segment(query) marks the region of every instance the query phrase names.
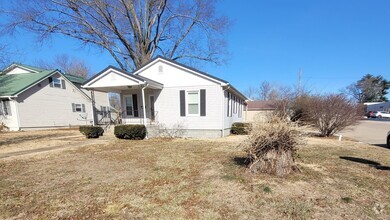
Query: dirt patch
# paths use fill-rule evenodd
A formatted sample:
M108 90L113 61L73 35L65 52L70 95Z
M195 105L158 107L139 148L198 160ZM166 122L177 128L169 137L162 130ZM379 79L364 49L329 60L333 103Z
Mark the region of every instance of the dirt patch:
M383 166L390 165L390 152L385 149L348 141L340 142L328 139L310 138L306 147L299 149L300 158L298 162L302 173L296 173L286 178L278 178L264 174L254 175L246 170L245 165L238 158L244 158L246 154L237 147L242 140L238 138L234 141L230 138L214 140L175 140L153 139L141 141L111 140L107 143L51 152L43 155L14 160L0 161L0 218L15 218L38 219L53 218L84 219L88 218L99 219L114 218L118 219L151 218L176 219L274 219L278 218L299 219L357 219L361 218L376 219L389 219L390 183L390 171L377 169L366 164L343 159L339 157L352 157L375 161Z

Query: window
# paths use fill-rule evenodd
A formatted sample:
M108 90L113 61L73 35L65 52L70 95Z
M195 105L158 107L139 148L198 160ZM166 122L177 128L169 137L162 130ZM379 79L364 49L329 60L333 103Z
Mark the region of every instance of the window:
M188 115L199 115L199 111L200 104L199 106L200 100L199 91L188 91L187 94Z
M65 89L65 81L62 79L57 78L53 77L49 77L49 83L50 87L59 88Z
M85 106L84 104L80 104L72 103L72 108L73 112L85 112Z
M125 109L127 117L128 116L133 116L133 103L132 96L125 96L125 103L126 109Z
M232 94L228 92L227 95L228 98L227 103L227 115L228 117L232 117L233 107L233 96Z
M60 88L61 88L61 80L57 78L53 78L53 87Z
M0 101L0 115L9 115L9 116L11 115L10 102L11 101Z

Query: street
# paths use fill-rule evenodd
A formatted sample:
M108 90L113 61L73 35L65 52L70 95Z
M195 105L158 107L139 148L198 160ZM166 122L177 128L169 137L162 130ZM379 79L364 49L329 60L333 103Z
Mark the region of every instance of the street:
M388 131L390 131L390 120L386 119L363 119L365 120L361 120L359 124L351 128L345 130L339 133L343 135L344 136L352 138L358 140L358 141L370 144L385 147L386 145L386 136Z

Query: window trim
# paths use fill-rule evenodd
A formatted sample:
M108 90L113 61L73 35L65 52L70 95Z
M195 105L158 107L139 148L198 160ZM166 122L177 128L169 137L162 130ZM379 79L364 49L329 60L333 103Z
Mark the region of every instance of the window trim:
M56 78L57 77L52 77L52 80L53 88L58 88L62 89L62 79ZM57 86L55 85L59 85L59 87Z
M186 92L186 104L185 102L186 106L186 110L187 116L200 116L200 90L189 90L187 91ZM189 93L194 93L196 92L198 96L198 100L197 103L189 103ZM193 114L189 113L189 105L191 104L196 104L198 105L198 109L197 114Z
M122 96L124 97L124 111L126 116L129 116L134 117L134 113L133 98L133 94L130 94ZM132 110L131 113L133 114L128 114L127 109L128 105L127 104L127 98L130 98L130 103L129 108L130 106Z

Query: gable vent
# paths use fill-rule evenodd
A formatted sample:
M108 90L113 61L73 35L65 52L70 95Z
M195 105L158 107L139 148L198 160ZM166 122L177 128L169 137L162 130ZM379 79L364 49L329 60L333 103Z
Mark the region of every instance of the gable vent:
M163 73L163 66L161 65L158 66L158 71L159 73Z

